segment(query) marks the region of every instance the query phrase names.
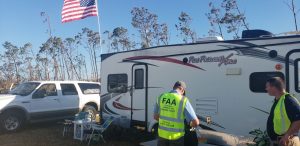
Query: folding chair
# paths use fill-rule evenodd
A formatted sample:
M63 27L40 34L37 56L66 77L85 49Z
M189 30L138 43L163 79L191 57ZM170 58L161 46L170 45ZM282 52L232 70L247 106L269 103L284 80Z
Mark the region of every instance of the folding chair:
M68 119L65 119L64 122L60 123L63 124L64 128L63 126L63 130L62 134L63 132L63 137L70 132L73 127L73 120L77 121L75 120L81 120L86 119L86 118L88 114L87 112L79 112L79 113L75 115L74 119L72 120Z
M91 119L92 121L91 117L88 112L79 112L79 113L75 115L75 118L73 122L74 126L74 139L77 139L83 141L83 140L87 140L88 136L85 132L86 129L91 129Z
M63 132L63 137L67 135L68 133L72 131L73 127L73 121L71 120L65 120L62 124L64 125Z
M103 133L111 124L114 120L115 118L113 117L108 118L102 125L95 124L95 123L91 125L92 131L91 135L90 133L90 138L88 144L88 146L89 146L91 141L93 137L97 135L100 136L100 137L103 141L105 144L106 142L103 137Z

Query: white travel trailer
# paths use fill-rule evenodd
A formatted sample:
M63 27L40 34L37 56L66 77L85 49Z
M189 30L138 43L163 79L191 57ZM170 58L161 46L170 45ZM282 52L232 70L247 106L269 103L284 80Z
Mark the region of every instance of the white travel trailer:
M116 53L102 54L101 78L102 84L101 107L103 115L117 115L126 117L130 120L132 125L137 124L141 124L148 127L149 132L157 123L153 118L153 110L156 99L161 93L170 91L175 81L180 80L185 81L187 85L187 96L201 121L201 126L208 129L240 135L246 135L252 130L257 128L266 129L266 123L269 112L274 99L267 94L265 90L265 83L266 79L276 76L283 77L286 81L286 87L288 91L298 97L300 97L300 69L300 35L289 36L246 38L235 40L222 41L222 40L200 42L191 44L185 44L161 46L137 50Z

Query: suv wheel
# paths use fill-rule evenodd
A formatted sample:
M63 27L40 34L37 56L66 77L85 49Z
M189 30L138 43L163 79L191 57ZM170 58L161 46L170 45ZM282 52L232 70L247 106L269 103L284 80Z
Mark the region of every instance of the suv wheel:
M89 116L94 120L96 116L97 112L97 111L93 106L87 105L85 107L84 105L83 111L89 113Z
M21 116L22 115L16 112L5 112L7 113L3 113L3 115L1 117L1 127L4 131L9 132L14 132L18 130L22 127L24 123L24 118Z

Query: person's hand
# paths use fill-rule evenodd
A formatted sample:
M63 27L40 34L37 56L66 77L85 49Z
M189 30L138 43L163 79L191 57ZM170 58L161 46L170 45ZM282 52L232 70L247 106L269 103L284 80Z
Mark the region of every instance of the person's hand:
M283 146L288 146L288 144L290 137L289 135L285 135L280 139L279 144Z
M197 118L195 119L190 122L190 126L193 127L197 127L200 123L201 122L197 119L199 118Z
M159 121L159 114L154 114L154 119L157 121Z

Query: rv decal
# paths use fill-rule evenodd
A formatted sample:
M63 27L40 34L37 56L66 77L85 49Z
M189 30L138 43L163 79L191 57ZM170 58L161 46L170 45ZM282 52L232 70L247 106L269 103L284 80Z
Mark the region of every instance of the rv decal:
M111 114L120 115L118 114L115 112L114 112L108 107L107 102L113 98L117 96L119 96L122 94L120 93L106 93L108 94L101 95L100 104L101 111L107 114Z
M124 98L124 93L108 93L101 96L101 111L102 111L107 114L112 114L119 115L119 114L115 112L111 109L112 107L116 109L123 110L136 110L134 111L141 110L145 110L143 109L131 109L131 108L124 105L119 102L119 101L123 96ZM111 106L107 104L109 104L108 101L112 100L115 99L111 104L113 105ZM129 89L131 87L128 87L128 91Z
M192 64L199 63L218 63L218 65L219 67L224 64L225 65L233 64L237 64L237 59L232 59L231 57L235 55L232 53L227 56L221 55L223 56L217 56L215 57L203 55L201 56L190 56L188 59L188 63L194 63Z
M133 109L124 105L123 105L118 101L120 100L122 96L118 97L114 102L113 100L113 106L118 109L123 110L144 110L142 109Z
M128 61L139 60L154 60L168 62L177 64L187 66L194 68L196 68L204 71L206 70L202 68L197 66L190 63L185 63L181 60L176 59L167 57L151 56L137 56L133 57L130 57L123 60L124 62Z
M269 56L269 52L270 50L253 49L239 49L238 51L237 49L238 55L243 56L247 56L257 58L264 59L268 60L273 61L284 63L286 62L284 61L286 61L284 56L280 55L276 56L278 57L272 58ZM289 63L290 65L294 65L293 62L295 62L291 59L290 58Z
M107 105L106 103L105 106L102 110L102 111L107 114L111 114L120 115L116 113L111 110Z

